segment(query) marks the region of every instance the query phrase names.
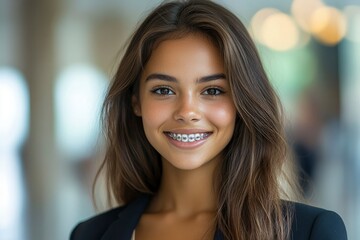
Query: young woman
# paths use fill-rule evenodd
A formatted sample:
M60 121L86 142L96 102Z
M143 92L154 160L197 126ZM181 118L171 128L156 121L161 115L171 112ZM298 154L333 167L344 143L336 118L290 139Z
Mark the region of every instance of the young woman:
M342 220L336 213L280 199L283 193L279 179L286 180L283 166L287 158L287 146L285 142L279 101L265 73L254 45L245 27L232 13L211 1L191 1L175 1L162 4L149 15L134 33L108 92L103 110L108 147L101 170L105 170L109 198L114 198L121 206L94 217L78 225L71 234L71 240L86 239L165 240L236 239L247 240L278 239L327 239L346 240L346 232Z

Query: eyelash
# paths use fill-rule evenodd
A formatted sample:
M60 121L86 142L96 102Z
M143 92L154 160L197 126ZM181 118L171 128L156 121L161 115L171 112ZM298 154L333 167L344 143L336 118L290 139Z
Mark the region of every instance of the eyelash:
M160 86L151 90L152 93L157 95L162 96L175 95L174 91L169 87L167 86ZM225 92L222 88L216 87L209 87L203 91L202 94L205 95L212 96L216 96L224 94ZM209 94L208 91L210 90L215 91L215 94ZM165 90L168 91L167 93L161 92Z
M161 86L157 87L151 90L151 92L157 95L164 96L170 95L174 95L175 94L173 90L170 87L166 86ZM173 93L171 94L168 93L166 94L160 92L164 90L167 90L168 91Z
M214 90L216 94L210 94L208 93L203 95L205 95L216 96L224 94L225 92L222 88L216 87L210 87L203 91L203 93L204 93L210 90Z

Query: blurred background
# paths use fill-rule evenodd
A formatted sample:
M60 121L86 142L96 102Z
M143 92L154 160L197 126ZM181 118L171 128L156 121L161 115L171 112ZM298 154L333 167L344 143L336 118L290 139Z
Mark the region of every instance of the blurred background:
M106 208L101 203L98 210L94 209L91 198L91 186L95 171L103 157L103 145L99 121L99 111L106 89L119 61L120 51L137 24L160 1L138 0L133 1L117 0L96 1L92 0L0 0L0 240L57 240L68 239L71 229L78 222ZM291 1L275 0L217 0L230 9L243 20L257 43L267 71L284 104L287 115L287 131L298 165L303 171L302 183L308 202L314 205L337 211L344 219L350 239L359 239L360 232L360 0L295 0Z

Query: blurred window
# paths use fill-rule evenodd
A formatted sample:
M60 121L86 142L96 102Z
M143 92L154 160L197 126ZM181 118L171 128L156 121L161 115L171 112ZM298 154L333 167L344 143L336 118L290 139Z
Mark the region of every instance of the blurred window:
M55 127L57 144L62 153L66 154L68 158L75 160L86 158L90 153L91 155L99 137L99 123L101 106L107 85L108 81L104 74L92 66L84 65L73 65L61 71L56 81L55 88Z
M29 118L29 102L28 89L23 76L18 70L7 67L0 67L0 197L0 239L23 239L23 229L21 229L21 218L23 210L24 200L24 187L21 176L21 168L20 149L26 138L28 130Z

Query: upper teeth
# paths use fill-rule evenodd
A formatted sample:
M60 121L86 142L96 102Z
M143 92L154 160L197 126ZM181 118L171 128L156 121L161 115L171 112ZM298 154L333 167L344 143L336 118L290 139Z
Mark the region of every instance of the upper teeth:
M187 134L186 134L168 133L169 136L175 140L183 142L192 142L200 140L205 138L205 137L209 135L207 133L203 133Z

